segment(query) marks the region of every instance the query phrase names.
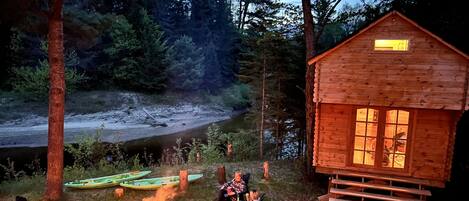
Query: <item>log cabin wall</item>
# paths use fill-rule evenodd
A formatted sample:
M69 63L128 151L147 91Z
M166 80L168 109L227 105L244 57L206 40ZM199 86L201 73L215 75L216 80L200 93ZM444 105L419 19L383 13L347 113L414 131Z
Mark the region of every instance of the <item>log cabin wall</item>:
M345 170L392 175L428 180L429 185L442 186L449 177L449 169L451 162L447 155L452 147L449 143L454 137L454 123L459 111L419 109L414 110L415 116L412 127L409 146L410 152L407 159L408 167L404 170L393 170L371 167L357 167L351 164L351 157L350 150L352 150L350 141L354 133L352 127L354 119L353 112L357 106L353 105L335 104L329 104L321 103L319 117L320 124L318 132L316 152L316 166L318 171L324 173L331 173L332 170Z
M391 12L337 46L309 60L307 64L316 66L313 99L316 105L316 120L313 164L317 167L317 172L330 173L345 170L420 179L431 186L443 187L445 182L449 180L455 136L455 126L462 111L469 108L469 56L463 53L421 27L398 12ZM355 115L358 107L377 108L382 111L399 110L410 111L411 116L405 156L405 167L399 169L385 168L376 161L373 166L353 164L355 129ZM375 39L408 40L408 49L404 51L375 51ZM378 133L381 137L376 138L375 161L382 160L383 148L383 127L387 118L381 114L378 121Z
M320 76L318 96L319 102L328 103L385 106L457 110L461 110L466 95L467 85L466 81L468 64L468 60L445 45L402 18L396 14L386 18L365 32L357 36L338 49L319 60L316 64L320 70ZM408 51L399 52L381 51L374 51L374 39L409 39Z

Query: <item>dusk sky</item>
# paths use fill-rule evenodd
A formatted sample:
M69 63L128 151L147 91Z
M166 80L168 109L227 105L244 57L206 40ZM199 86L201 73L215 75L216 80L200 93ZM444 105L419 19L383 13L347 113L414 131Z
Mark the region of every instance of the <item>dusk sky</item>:
M352 4L352 5L360 2L360 0L342 0L342 1L338 7L340 8L342 5L347 4ZM282 0L282 1L290 3L297 5L301 5L301 0ZM368 1L370 0L366 0Z

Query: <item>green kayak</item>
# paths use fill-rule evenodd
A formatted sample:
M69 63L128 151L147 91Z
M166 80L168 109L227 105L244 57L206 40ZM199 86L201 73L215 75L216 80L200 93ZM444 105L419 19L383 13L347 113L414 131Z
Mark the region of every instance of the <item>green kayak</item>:
M88 189L103 188L107 187L116 186L120 184L122 182L130 180L138 179L147 175L151 173L151 171L133 171L135 172L131 172L120 174L108 176L96 178L87 179L83 180L78 180L65 183L64 186L71 188L84 189Z
M122 182L120 185L121 186L132 189L141 190L154 190L160 187L165 186L173 186L178 185L179 181L179 176L172 176L168 177L164 177L154 178L135 180ZM190 174L192 175L188 175L188 178L189 182L192 182L201 178L202 178L203 174Z

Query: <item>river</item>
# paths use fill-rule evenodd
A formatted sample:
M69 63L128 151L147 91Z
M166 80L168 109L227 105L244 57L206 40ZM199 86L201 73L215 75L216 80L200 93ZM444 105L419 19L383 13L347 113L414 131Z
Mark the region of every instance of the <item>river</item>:
M198 138L204 140L206 139L206 134L207 128L212 124L207 124L171 134L161 135L156 135L149 137L132 140L123 142L123 151L129 156L139 154L141 157L145 150L148 154L152 154L155 160L159 159L164 148L171 148L175 145L178 138L182 138L182 144L190 142L192 138ZM19 170L22 169L27 169L26 165L30 164L34 159L39 159L42 168L46 167L47 157L47 146L23 147L15 146L17 147L6 147L0 148L0 164L7 164L7 158L15 162L15 169ZM245 120L245 114L239 114L227 120L226 119L215 123L220 126L222 131L227 132L234 132L240 129L247 129L250 123ZM65 165L69 165L73 164L73 159L69 154L65 154L64 158ZM3 170L0 169L0 175L3 175Z

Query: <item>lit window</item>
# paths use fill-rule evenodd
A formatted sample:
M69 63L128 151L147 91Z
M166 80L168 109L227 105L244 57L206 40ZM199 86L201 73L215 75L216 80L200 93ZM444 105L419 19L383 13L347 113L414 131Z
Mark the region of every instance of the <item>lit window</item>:
M400 168L404 168L406 155L407 142L409 126L409 112L401 110L390 110L386 112L386 121L385 125L383 158L382 165L383 167Z
M384 39L380 40L375 40L374 49L374 50L379 51L408 51L409 40L393 40Z
M378 123L379 111L374 109L368 108L360 108L362 109L357 109L355 127L354 148L353 159L353 163L355 164L374 165L375 157L376 146L376 142L378 130Z

